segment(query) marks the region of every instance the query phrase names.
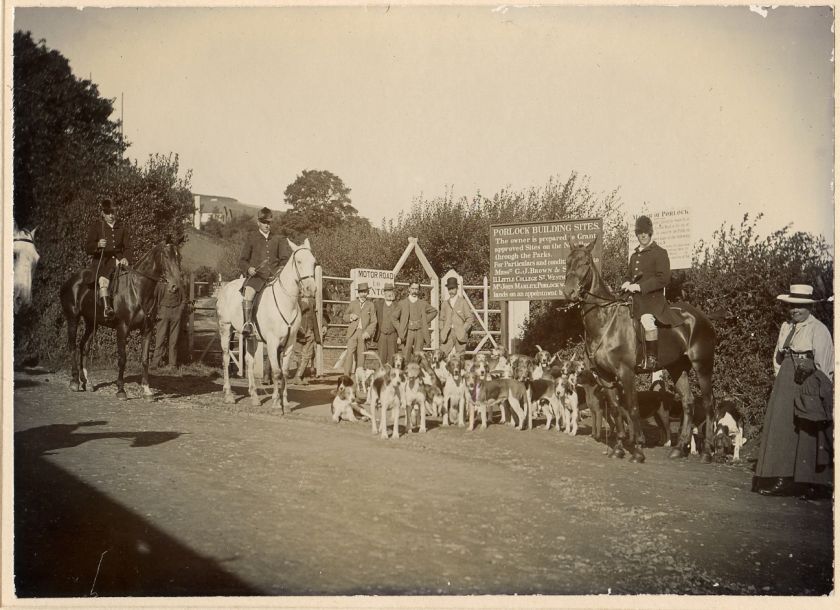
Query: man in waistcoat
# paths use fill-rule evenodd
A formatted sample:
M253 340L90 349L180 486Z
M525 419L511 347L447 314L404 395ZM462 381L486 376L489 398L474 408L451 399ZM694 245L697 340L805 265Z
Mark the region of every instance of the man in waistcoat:
M395 299L395 286L391 283L386 283L383 290L384 299L377 299L377 314L378 326L377 330L378 354L382 364L393 364L393 358L401 341L398 335L398 323L397 314L400 304Z
M175 367L177 363L177 347L185 301L184 296L184 291L177 287L166 284L159 287L162 293L157 312L158 318L155 329L155 344L151 368L159 368L164 350L164 344L168 344L168 367Z
M254 332L252 317L253 303L257 291L261 290L272 276L285 265L292 253L286 237L270 232L272 217L271 210L264 207L259 212L257 222L259 230L253 230L247 233L239 261L239 267L246 278L243 288L243 311L244 323L242 331L244 337Z
M424 347L430 344L429 324L437 315L438 311L426 301L419 297L419 283L413 281L409 287L408 296L400 302L398 322L399 336L403 343L403 354L407 359L413 352L422 353Z
M85 252L91 256L91 271L97 275L95 280L99 287L99 292L103 307L102 311L104 319L108 320L112 319L114 315L109 292L110 276L118 266L127 267L132 257L129 228L116 218L117 205L109 199L104 199L100 204L100 217L89 226L85 244Z

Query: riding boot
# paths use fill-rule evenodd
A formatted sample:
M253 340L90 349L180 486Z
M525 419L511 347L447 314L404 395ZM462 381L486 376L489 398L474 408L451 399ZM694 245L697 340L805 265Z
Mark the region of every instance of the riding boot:
M244 322L241 335L248 336L254 332L254 329L252 319L253 301L249 301L245 300L242 304Z
M659 369L658 358L658 340L651 340L653 341L645 340L646 348L646 355L645 370L654 371Z
M115 313L111 305L111 296L101 296L102 301L103 305L103 317L105 320L109 320L113 318Z

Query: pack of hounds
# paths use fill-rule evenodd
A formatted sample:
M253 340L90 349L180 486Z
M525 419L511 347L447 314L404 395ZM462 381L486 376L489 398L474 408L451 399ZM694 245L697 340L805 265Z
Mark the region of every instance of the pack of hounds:
M427 417L439 418L442 426L458 425L472 431L480 417L480 428L486 428L498 409L500 421L520 430L533 428L535 418L545 417L545 430L555 429L576 436L582 410L588 409L594 420L612 423L609 403L595 376L582 360L562 358L560 352L552 353L538 347L535 356L505 353L502 349L477 353L469 359L455 353L445 354L439 350L427 353L414 353L407 359L397 353L393 365L385 364L376 369L357 368L353 377L342 375L338 380L331 408L333 421L370 421L372 433L384 438L398 439L400 434L399 419L404 416L406 433L427 432ZM716 430L712 441L716 458L738 460L744 437L743 422L733 403L724 400L716 408ZM670 445L670 423L668 415L677 415L680 403L664 392L639 392L640 416L656 418L666 446ZM693 437L691 451L697 453Z

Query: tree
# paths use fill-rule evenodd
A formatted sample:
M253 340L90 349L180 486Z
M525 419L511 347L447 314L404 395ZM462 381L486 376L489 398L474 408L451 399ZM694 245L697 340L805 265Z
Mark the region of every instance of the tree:
M284 201L293 208L283 215L281 230L291 238L298 239L302 236L312 234L322 229L330 229L344 223L360 220L356 209L351 205L350 190L337 175L325 170L305 170L284 190Z
M142 167L122 157L126 147L120 136L118 123L111 121L112 101L99 97L97 85L73 76L66 59L43 42L35 43L29 33L16 32L14 36L14 72L13 107L15 128L14 147L14 186L13 213L18 226L38 226L38 249L41 257L33 288L33 306L26 316L15 316L15 351L59 359L65 354L63 336L63 317L58 299L59 287L70 274L89 264L89 258L82 249L88 224L99 216L98 201L107 196L120 205L119 215L131 228L135 256L142 255L167 234L177 238L183 235L185 223L191 216L190 174L179 178L178 155L151 155ZM113 334L101 332L96 340L113 342Z

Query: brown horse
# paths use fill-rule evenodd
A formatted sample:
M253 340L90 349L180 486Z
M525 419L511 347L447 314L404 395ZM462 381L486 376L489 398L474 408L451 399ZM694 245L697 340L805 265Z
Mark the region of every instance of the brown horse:
M631 462L643 462L645 458L641 448L644 442L634 381L636 371L637 351L636 330L628 302L615 296L602 279L592 260L593 241L588 246L578 245L573 247L566 261L566 278L564 293L568 299L581 305L585 334L586 353L594 370L610 389L606 393L611 401L624 415L616 418L620 436L613 454L619 457L623 456L624 421L628 421L629 435L633 442ZM712 377L715 341L715 331L707 317L701 312L687 303L680 302L671 305L685 321L680 326L659 328L659 354L661 362L674 380L683 405L683 416L679 440L669 456L673 458L685 456L690 443L694 406L694 398L689 385L688 372L693 368L696 372L701 392L701 409L705 410L706 429L704 439L712 439L713 432L714 399L712 389ZM710 443L704 443L702 461L711 462Z
M126 361L126 340L130 330L142 329L142 385L146 398L152 394L148 384L149 348L150 339L163 289L181 290L180 253L177 245L168 239L154 247L131 268L118 272L113 281L117 283L113 293L114 317L105 321L97 293L95 273L88 268L72 274L61 287L60 298L68 330L68 345L72 361L72 378L70 389L76 391L85 391L89 380L85 366L86 345L96 326L105 326L116 330L118 363L117 397L122 400L126 399L123 380ZM80 318L84 318L85 324L83 334L77 348L76 336Z

